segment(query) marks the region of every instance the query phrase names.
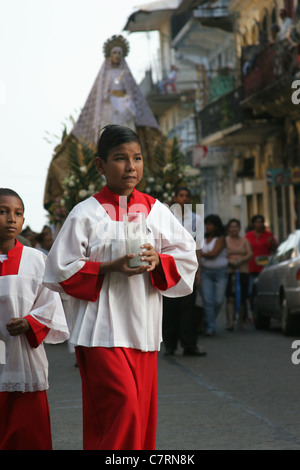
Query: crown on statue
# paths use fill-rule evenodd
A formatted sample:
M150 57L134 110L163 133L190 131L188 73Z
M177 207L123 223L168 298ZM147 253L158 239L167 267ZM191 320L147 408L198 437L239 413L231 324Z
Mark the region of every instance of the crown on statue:
M123 51L123 57L127 56L129 52L129 44L127 40L121 35L114 35L104 43L103 50L106 59L110 56L111 50L115 47L120 47Z

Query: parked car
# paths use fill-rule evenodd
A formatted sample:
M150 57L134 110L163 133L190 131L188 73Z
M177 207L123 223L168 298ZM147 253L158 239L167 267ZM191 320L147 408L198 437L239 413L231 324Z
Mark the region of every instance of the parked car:
M257 329L265 329L269 327L272 318L279 320L281 322L282 330L284 335L291 335L299 332L300 318L300 230L296 230L295 232L291 233L285 241L278 246L276 253L269 258L264 268L255 281L254 288L254 324ZM262 258L259 263L265 263Z

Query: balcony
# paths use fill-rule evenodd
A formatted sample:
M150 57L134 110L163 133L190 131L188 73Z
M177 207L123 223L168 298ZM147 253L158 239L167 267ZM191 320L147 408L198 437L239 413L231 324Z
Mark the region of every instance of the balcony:
M208 80L208 90L209 102L210 102L220 97L233 91L235 87L235 81L234 72L229 69L223 68L214 73L212 77Z
M216 100L210 103L199 112L199 116L201 124L201 133L203 139L213 134L232 128L241 124L243 117L242 110L240 106L240 102L242 97L242 89L238 88L230 92Z
M206 26L215 27L222 29L225 31L232 32L233 30L233 18L231 14L228 10L229 0L217 0L214 2L209 1L204 3L196 9L193 13L195 18L199 19L202 25Z
M260 52L257 50L257 46L247 47L243 49L244 64L247 59L249 65L247 73L243 75L244 97L246 98L258 92L275 85L280 81L281 82L288 81L289 85L294 74L299 70L298 53L297 47L292 48L288 47L288 43L284 41L276 43L266 44L265 49Z
M249 69L248 73L243 75L243 99L241 106L245 112L246 109L251 110L253 115L259 117L264 116L270 119L282 119L288 115L292 118L299 119L299 108L293 104L291 98L292 92L291 85L298 75L300 70L298 54L298 47L291 48L288 41L281 41L276 43L266 45L263 51L254 50L253 55L249 54L249 49L243 52L245 57L247 53L252 65Z

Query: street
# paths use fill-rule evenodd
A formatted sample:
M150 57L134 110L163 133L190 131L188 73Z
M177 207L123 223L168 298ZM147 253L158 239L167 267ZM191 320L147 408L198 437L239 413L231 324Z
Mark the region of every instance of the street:
M183 357L180 348L174 357L164 357L163 346L158 358L158 415L157 450L300 450L299 393L299 383L300 365L294 365L291 358L294 351L291 346L296 337L284 337L277 325L273 323L269 331L257 331L251 324L247 324L244 331L227 332L224 328L225 316L223 312L218 319L218 327L217 336L210 338L199 335L198 346L208 351L207 357ZM50 387L48 394L51 415L54 450L82 450L81 386L79 371L75 366L75 356L69 352L66 344L46 346L50 369Z

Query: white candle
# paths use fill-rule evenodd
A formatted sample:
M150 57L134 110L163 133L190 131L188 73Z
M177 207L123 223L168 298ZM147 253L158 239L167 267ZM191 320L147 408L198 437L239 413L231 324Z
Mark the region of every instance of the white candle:
M140 238L139 238L134 240L132 239L127 239L126 242L127 254L135 254L134 258L128 260L128 266L131 267L137 267L145 265L148 265L148 262L144 260L144 261L140 259L140 255L139 255L142 251L141 246L146 242Z
M128 260L128 266L132 268L150 264L146 260L141 260L139 254L143 251L141 246L146 243L146 230L145 217L144 213L132 213L124 216L124 224L126 239L126 250L127 254L135 254L134 258Z

